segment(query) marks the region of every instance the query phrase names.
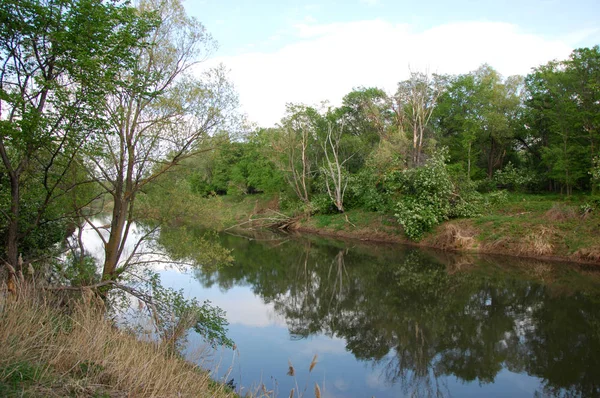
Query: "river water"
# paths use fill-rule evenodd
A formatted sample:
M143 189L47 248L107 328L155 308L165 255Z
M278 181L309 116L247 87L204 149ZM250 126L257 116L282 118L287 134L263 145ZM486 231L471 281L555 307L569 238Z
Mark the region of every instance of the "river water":
M231 251L234 261L230 266L197 265L186 269L163 266L165 258L195 260L207 246L196 244L205 231L186 228L163 228L152 248L153 254L162 253L162 260L158 266L163 285L182 290L186 296L206 300L226 311L229 328L228 335L236 344L235 350L222 349L203 354L202 365L212 370L215 379L232 382L240 393L266 391L272 396L288 397L292 388L306 397L313 397L314 384L318 383L323 397L447 397L491 397L600 396L600 274L595 267L502 257L466 256L397 245L380 245L330 240L313 236L287 236L264 234L257 236L212 235L212 239ZM191 332L185 353L192 360L205 345L200 337ZM99 240L89 229L85 235L87 249L98 257L102 255ZM143 236L144 228L135 226L133 238ZM310 373L309 367L316 354L317 363ZM290 363L296 376L288 376Z
M463 397L600 396L600 275L591 267L556 264L505 257L470 257L395 245L371 245L309 237L276 236L246 237L222 235L217 240L233 252L234 264L226 267L200 266L188 272L165 270L161 272L163 283L203 300L207 299L227 312L229 335L236 343L236 350L218 350L205 365L213 368L215 378L231 380L241 392L264 388L278 396L289 396L291 388L306 390L304 396L313 396L314 382L318 383L323 397L353 397L448 396ZM192 256L194 249L190 235L200 236L203 232L186 229L164 229L159 240L162 251ZM188 355L202 345L200 337L191 334L188 343ZM318 363L309 374L309 366L316 354ZM295 377L287 375L290 363L295 369Z

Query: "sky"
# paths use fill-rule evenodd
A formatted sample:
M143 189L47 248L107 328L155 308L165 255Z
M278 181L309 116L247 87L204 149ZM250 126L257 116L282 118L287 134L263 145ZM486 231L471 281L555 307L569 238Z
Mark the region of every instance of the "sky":
M188 0L183 2L189 15L196 17L219 43L219 47L204 65L208 67L222 63L229 71L229 77L238 92L242 112L253 122L262 127L274 126L284 115L286 103L300 103L319 106L324 100L336 107L345 95L357 87L378 87L392 93L398 82L406 79L411 70L453 74L468 73L486 62L505 76L517 74L525 75L533 68L554 59L566 59L573 49L600 44L600 0L458 0L448 1L390 0L252 1L230 0Z

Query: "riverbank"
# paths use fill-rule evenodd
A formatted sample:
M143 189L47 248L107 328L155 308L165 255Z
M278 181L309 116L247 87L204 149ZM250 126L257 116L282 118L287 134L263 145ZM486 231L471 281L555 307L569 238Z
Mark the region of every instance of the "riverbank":
M468 219L456 219L444 222L436 227L417 242L411 241L404 235L403 230L393 215L353 209L343 214L328 214L306 215L297 218L290 228L300 232L367 241L400 243L463 252L497 254L553 260L600 264L600 208L586 196L535 195L508 193L506 201L488 208L484 214ZM276 217L281 213L279 201L275 197L264 195L249 195L244 197L187 198L185 206L171 205L167 215L169 222L176 224L197 224L217 230L256 227L259 221Z
M510 195L508 202L499 207L490 209L489 213L474 218L449 220L439 225L417 242L407 239L393 216L359 211L351 211L346 214L320 215L302 219L293 228L298 231L353 239L400 243L460 252L496 254L551 260L600 264L600 209L586 209L584 198L565 199L557 196L541 195Z
M22 296L17 301L4 292L0 292L0 397L61 397L65 396L94 397L236 397L227 387L212 381L208 372L162 346L146 341L141 341L133 335L116 328L99 310L94 310L94 306L74 304L69 310L59 309L48 300Z

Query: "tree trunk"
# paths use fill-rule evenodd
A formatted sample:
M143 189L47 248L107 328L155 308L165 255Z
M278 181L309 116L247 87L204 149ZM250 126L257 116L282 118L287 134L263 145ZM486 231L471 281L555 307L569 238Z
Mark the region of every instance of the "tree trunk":
M491 139L490 146L490 151L488 155L488 178L492 179L493 175L494 159L495 145L495 141L492 137Z
M7 235L6 249L7 251L7 262L13 266L18 273L20 271L20 267L18 261L19 252L18 247L18 240L19 238L18 233L20 210L20 190L18 174L10 173L11 191L11 209Z
M469 142L468 151L468 166L467 175L469 181L471 177L471 154L472 144L473 143Z
M128 204L126 200L115 197L111 227L109 238L105 246L105 258L104 262L102 280L112 280L115 276L115 271L119 260L124 229L128 214Z

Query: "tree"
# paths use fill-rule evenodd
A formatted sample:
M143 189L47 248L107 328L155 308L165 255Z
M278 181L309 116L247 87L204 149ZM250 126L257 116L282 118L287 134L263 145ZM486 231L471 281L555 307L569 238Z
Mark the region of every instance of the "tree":
M418 166L422 160L421 156L423 149L423 141L430 119L439 97L442 94L444 86L441 76L437 75L430 76L427 72L412 72L411 70L409 79L399 83L395 97L399 105L398 111L403 113L402 117L410 129L412 134L412 162L413 166Z
M315 109L302 105L287 104L286 115L282 120L280 128L274 134L272 143L273 159L283 172L288 183L300 200L305 203L309 203L311 191L310 185L315 173L314 166L316 162L314 155L314 149L317 137L317 132L320 116Z
M130 8L113 1L103 2L92 0L7 0L0 3L0 116L0 156L9 190L8 209L1 209L6 222L6 261L18 270L20 263L18 259L23 239L42 226L74 214L64 210L61 215L49 214L49 209L81 184L77 181L68 181L72 169L80 160L81 149L104 127L104 120L95 118L93 107L114 88L114 79L131 61L130 53L149 26L147 19ZM29 207L36 210L23 212L25 199L30 200ZM60 237L46 243L47 247L57 242Z
M592 48L582 48L574 50L569 59L565 63L567 68L566 73L570 74L574 80L573 87L574 95L572 97L577 106L577 111L579 122L589 144L589 157L592 159L600 154L600 46L597 45Z
M327 134L325 140L321 144L325 158L321 170L324 175L327 192L330 198L333 202L339 212L344 213L344 197L348 183L348 177L347 172L344 167L345 163L353 156L342 157L340 147L344 130L343 120L339 125L333 125L333 123L328 123Z
M483 65L477 70L465 75L458 76L450 80L447 90L441 97L435 117L437 126L440 131L442 143L450 147L453 161L464 162L467 167L467 174L470 178L476 172L475 168L486 172L488 179L492 177L495 170L502 167L513 142L513 120L515 120L520 102L521 77L514 76L504 79L490 66Z
M594 188L590 178L594 157L598 155L598 143L600 139L600 63L600 51L598 46L592 48L576 49L566 61L553 61L534 69L525 79L525 101L521 119L524 127L519 132L518 138L532 158L533 167L544 172L548 176L549 189L559 189L570 194L574 188Z
M88 158L88 173L112 199L113 205L109 231L106 237L99 228L90 223L102 239L104 246L103 280L116 280L136 262L136 250L122 260L122 256L135 219L136 198L146 186L193 154L212 150L218 140L214 134L225 127L237 102L236 97L222 67L204 71L201 75L195 67L216 45L201 23L187 16L179 0L146 0L139 3L139 11L154 12L159 22L142 40L142 46L134 52L135 67L119 77L124 83L105 101L101 116L109 122L109 129L100 136L99 144L95 149L99 154ZM142 242L136 242L135 249L139 248Z

